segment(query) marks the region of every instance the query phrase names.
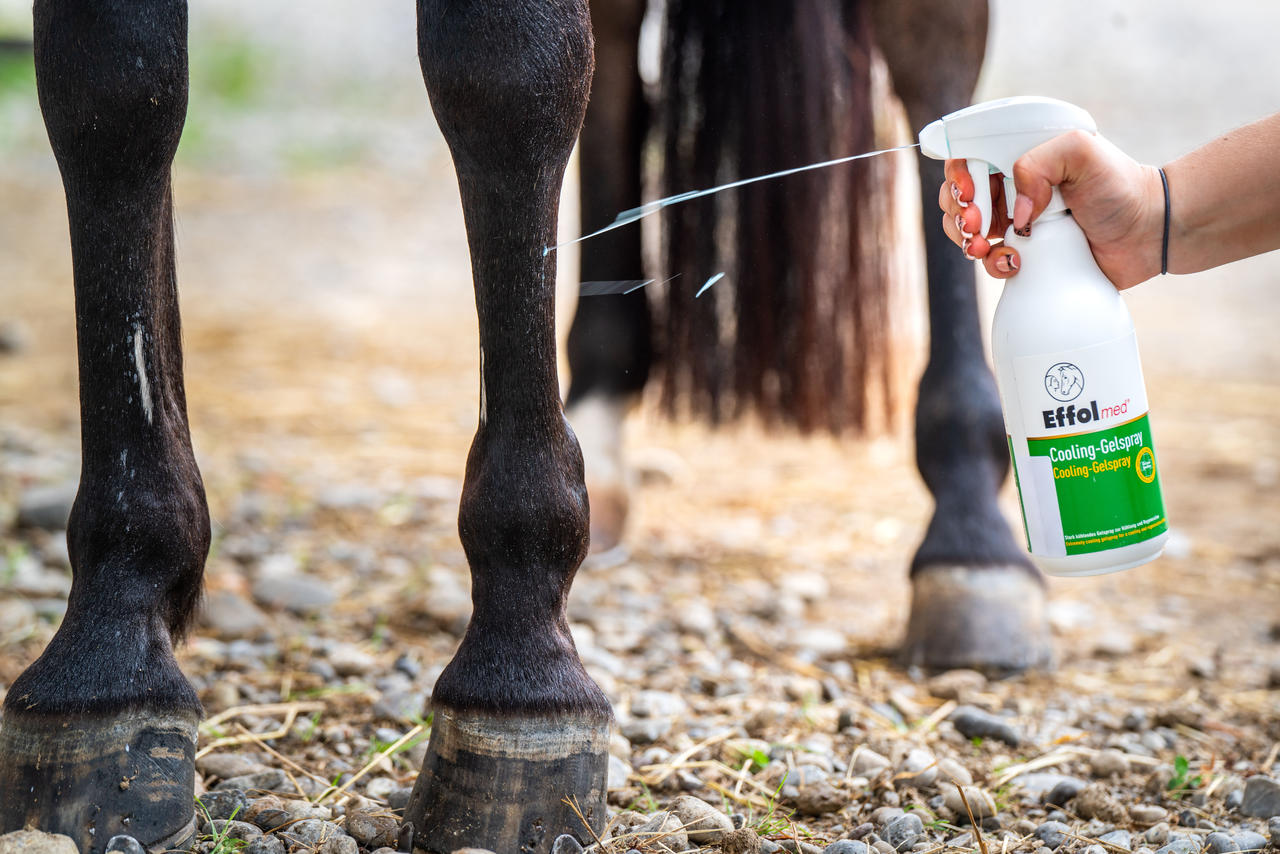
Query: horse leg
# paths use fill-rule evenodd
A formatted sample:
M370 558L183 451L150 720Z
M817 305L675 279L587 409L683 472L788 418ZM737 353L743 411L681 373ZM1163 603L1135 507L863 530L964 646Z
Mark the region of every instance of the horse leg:
M580 450L561 409L556 372L554 322L555 254L543 252L553 242L561 180L585 110L594 58L586 0L418 0L420 57L432 107L453 156L459 182L473 270L480 335L480 422L468 457L458 529L472 572L473 616L457 652L433 691L434 720L427 756L404 816L414 849L444 854L473 845L501 852L547 852L558 834L590 835L566 800L573 801L594 831L603 824L610 703L580 665L564 611L572 579L588 548L588 509Z
M211 532L203 488L190 443L185 405L174 260L170 167L185 118L187 97L186 8L184 0L139 0L129 3L88 0L37 0L34 7L35 59L40 104L66 190L77 320L83 469L67 532L74 577L65 618L46 650L8 689L0 735L0 833L29 826L70 836L83 852L101 852L115 834L129 834L153 850L178 847L192 832L195 736L202 707L173 657L172 642L187 629L198 597Z
M566 345L571 378L565 412L582 445L591 505L591 547L602 552L620 543L629 506L622 451L622 425L626 412L637 402L647 380L652 356L649 298L642 290L626 294L580 299ZM598 50L591 100L579 141L581 222L587 230L608 222L619 212L641 204L641 157L649 114L638 69L638 47L645 0L597 0L591 4L592 26ZM627 228L607 233L581 245L581 277L583 281L616 281L642 278L641 229Z
M920 383L916 414L917 465L936 502L935 512L911 566L913 599L904 651L906 661L936 669L968 667L1003 673L1048 664L1051 655L1044 611L1044 582L1013 537L997 505L997 493L1009 470L1008 448L995 385L984 356L973 268L939 228L936 195L943 178L942 163L920 156L920 181L926 244L931 355ZM913 129L970 103L985 49L987 22L986 0L939 3L928 0L878 0L874 8L877 37Z

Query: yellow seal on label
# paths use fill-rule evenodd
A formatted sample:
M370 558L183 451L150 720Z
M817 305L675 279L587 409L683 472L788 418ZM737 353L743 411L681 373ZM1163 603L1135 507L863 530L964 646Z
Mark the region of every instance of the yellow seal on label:
M1139 479L1146 483L1152 483L1156 475L1154 453L1150 447L1142 447L1135 457L1135 470Z

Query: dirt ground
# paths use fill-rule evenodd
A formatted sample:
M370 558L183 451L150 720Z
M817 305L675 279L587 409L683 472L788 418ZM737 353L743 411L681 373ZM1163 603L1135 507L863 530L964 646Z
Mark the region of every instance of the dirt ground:
M429 670L443 665L455 640L430 602L436 585L465 590L465 562L451 524L477 408L476 336L467 257L451 164L430 123L415 67L380 67L335 94L347 123L328 115L314 85L272 126L273 107L288 97L291 69L271 66L275 88L240 105L228 93L220 63L259 62L251 59L192 62L220 87L192 97L198 138L177 169L178 238L191 425L220 544L208 564L210 589L248 596L260 563L282 553L329 584L340 601L320 619L281 623L280 639L302 632L342 639L385 659L408 651ZM1206 751L1264 756L1280 734L1280 639L1280 355L1275 342L1280 261L1274 254L1224 270L1145 285L1129 297L1142 348L1172 538L1164 558L1137 570L1091 579L1050 581L1050 612L1060 664L1055 674L1018 679L1000 691L1032 700L1055 691L1105 695L1116 709L1199 703L1234 734L1204 733ZM906 569L932 507L914 469L908 386L896 425L867 437L834 440L667 423L643 406L626 425L637 485L627 553L590 561L580 573L573 619L603 655L587 663L621 708L643 686L683 691L684 684L636 652L618 673L600 664L609 650L637 650L588 613L646 595L643 618L616 630L653 638L690 610L707 609L761 633L738 654L779 685L823 661L826 674L870 704L911 673L871 679L902 632L908 605ZM984 96L1040 91L1077 100L1140 159L1159 159L1278 106L1250 88L1274 77L1274 52L1261 41L1262 3L1222 3L1215 13L1149 2L1111 12L1111 5L1074 3L1030 20L1011 3L998 4ZM0 546L9 561L27 551L56 566L56 544L10 525L18 497L30 487L74 480L78 470L74 330L65 216L55 166L41 143L31 101L9 92L0 105L0 317L23 340L16 352L0 355ZM52 616L0 640L0 687L10 682L52 632ZM1060 37L1031 61L1025 46L1078 25L1077 14L1097 26L1087 59ZM356 57L404 44L403 33L380 34L381 11L353 35ZM261 674L232 696L204 686L209 713L252 701L272 678ZM212 673L200 633L183 657L195 673ZM374 110L373 94L389 86L392 114L353 131ZM335 554L364 550L379 567L364 576ZM1206 34L1223 34L1208 65L1188 46ZM783 598L784 618L761 617L762 602ZM925 345L917 334L902 357L919 365ZM906 303L920 303L920 281L901 281ZM571 194L565 204L563 234L576 234ZM1096 67L1109 56L1125 66L1110 77ZM563 291L573 292L572 259L562 271ZM1144 131L1163 122L1172 131L1153 140ZM244 137L269 125L258 149ZM1008 519L1016 520L1015 500L1006 487ZM997 286L981 284L990 303Z

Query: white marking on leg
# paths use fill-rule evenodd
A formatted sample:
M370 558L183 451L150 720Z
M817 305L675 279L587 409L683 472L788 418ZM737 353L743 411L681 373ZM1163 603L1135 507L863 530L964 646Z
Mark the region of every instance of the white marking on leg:
M146 370L143 348L143 340L141 327L135 324L133 338L135 365L137 373L143 410L149 424L153 423L153 407Z
M487 401L484 376L485 357L483 347L480 347L480 378L479 401L480 406L479 413L480 424L483 425L487 423Z

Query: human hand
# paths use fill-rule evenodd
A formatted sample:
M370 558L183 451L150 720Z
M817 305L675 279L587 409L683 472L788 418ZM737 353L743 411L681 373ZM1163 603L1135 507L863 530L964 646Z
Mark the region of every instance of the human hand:
M1073 130L1030 150L1014 164L1014 180L1017 192L1012 220L1005 214L1004 183L998 176L990 176L994 224L983 224L976 206L969 204L973 198L973 181L963 160L947 160L945 166L946 181L938 192L945 233L972 258L982 260L988 273L995 278L1008 278L1016 274L1022 263L1017 251L998 242L1011 224L1020 235L1029 236L1033 222L1050 202L1052 188L1056 186L1088 240L1100 269L1120 290L1132 286L1160 273L1164 202L1160 175L1155 167L1141 165L1100 136Z

